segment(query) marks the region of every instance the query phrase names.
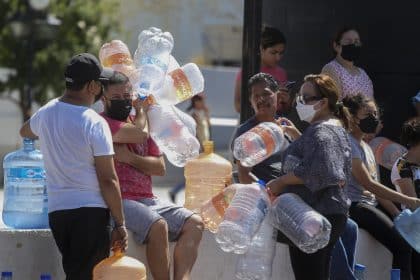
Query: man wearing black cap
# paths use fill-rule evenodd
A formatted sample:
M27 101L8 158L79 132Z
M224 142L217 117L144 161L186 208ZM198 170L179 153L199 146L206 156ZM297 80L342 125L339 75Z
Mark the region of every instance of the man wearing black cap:
M127 235L122 207L118 180L113 163L113 148L111 132L105 120L89 107L102 96L103 85L113 72L102 68L96 57L87 53L77 54L72 58L66 68L65 73L66 90L62 96L52 100L38 110L23 126L20 131L22 137L35 138L39 136L47 178L49 217L50 226L57 245L62 255L62 261L67 280L91 280L93 267L100 261L109 255L110 244L116 249L125 250L127 245ZM110 240L109 229L109 217L110 213L115 223Z

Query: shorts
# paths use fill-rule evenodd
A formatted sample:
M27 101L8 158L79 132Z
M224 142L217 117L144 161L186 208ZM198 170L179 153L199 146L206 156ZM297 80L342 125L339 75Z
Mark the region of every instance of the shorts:
M135 241L141 244L145 243L147 237L151 227L155 222L161 219L165 220L168 226L168 237L169 241L176 241L178 238L185 222L188 219L195 213L183 207L167 202L163 202L156 198L146 198L138 200L139 201L123 199L123 204L126 226L129 230L133 232Z

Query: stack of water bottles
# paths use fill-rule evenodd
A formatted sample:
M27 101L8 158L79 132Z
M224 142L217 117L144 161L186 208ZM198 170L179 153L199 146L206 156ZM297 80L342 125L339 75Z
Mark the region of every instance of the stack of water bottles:
M122 42L117 44L113 41L102 46L100 53L101 63L116 70L127 70L136 98L147 99L150 105L148 112L149 128L150 135L171 163L179 167L184 167L187 161L198 156L200 145L195 136L195 123L193 119L178 109L174 105L186 100L199 93L204 91L204 79L197 65L190 63L180 67L171 54L174 44L174 40L171 34L154 27L141 31L138 37L138 47L132 60L128 50ZM136 70L132 71L133 63ZM115 55L117 52L124 55Z
M42 155L34 146L34 140L26 138L24 138L22 148L5 156L3 163L4 173L4 197L2 217L5 224L9 227L19 229L34 229L49 228L48 217L48 203L46 183L46 177Z

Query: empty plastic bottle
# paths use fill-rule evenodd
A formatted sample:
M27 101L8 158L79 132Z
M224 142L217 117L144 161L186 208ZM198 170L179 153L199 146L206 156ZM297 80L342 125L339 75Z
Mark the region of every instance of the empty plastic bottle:
M135 69L134 62L132 58L129 50L125 43L120 40L113 40L109 42L104 44L101 48L99 52L99 57L101 64L105 67L109 67L116 71L122 72L129 77Z
M145 30L140 33L138 39L138 47L135 53L134 58L135 65L136 65L140 72L138 80L133 86L134 92L141 97L143 97L155 92L162 87L165 76L167 72L170 60L170 54L172 50L174 41L172 35L168 32L161 32L161 30L157 28L150 28L149 30Z
M123 280L146 280L147 275L146 273L146 269L143 263L142 263L136 259L126 256L118 250L114 255L110 257L103 260L94 267L93 274L93 280L116 280L114 279Z
M204 88L204 79L202 74L200 70L196 64L192 63L189 63L175 70L174 70L168 74L165 78L165 82L163 88L155 93L154 94L157 103L167 105L174 105L186 100L199 93L203 92Z
M40 276L40 280L51 280L52 279L51 275L47 274L43 274L41 275Z
M30 229L49 228L48 217L48 202L46 184L46 176L41 152L34 147L34 140L26 138L23 141L23 147L16 151L6 155L3 162L4 174L4 200L2 217L5 224L10 227L21 229Z
M243 186L240 184L233 184L225 188L202 205L200 209L200 215L202 218L205 226L210 232L215 233L217 232L219 225L223 220L226 209L228 208L238 187Z
M393 280L400 280L400 269L391 269L390 274L390 279Z
M205 141L203 144L204 148L204 152L199 155L198 158L189 160L185 165L184 172L186 182L185 195L185 202L184 207L198 212L201 206L231 183L232 171L232 164L224 158L214 153L214 146L213 141Z
M191 134L192 135L196 135L196 128L197 124L195 120L192 117L192 116L182 111L175 106L171 106L175 113L183 123L188 129Z
M223 251L228 252L233 252L237 254L243 254L247 251L253 237L259 228L267 212L270 202L262 180L257 183L243 185L238 187L232 200L224 215L224 219L220 224L217 232L215 236L217 242Z
M377 163L391 171L393 166L397 159L407 152L407 149L401 145L390 140L384 137L376 137L369 142L370 147L371 147L375 157Z
M365 276L366 266L365 266L361 264L356 264L354 270L354 275L357 280L365 280L366 278Z
M171 106L162 106L157 104L153 104L149 108L148 112L149 130L152 138L171 163L176 166L181 167L185 166L187 161L197 157L199 154L200 145L196 137L192 135L188 129L180 119Z
M13 275L12 272L8 271L5 271L1 273L1 277L0 279L3 280L11 280L13 279Z
M278 229L287 237L299 248L306 253L313 253L320 249L325 247L328 244L331 230L331 225L326 218L314 210L301 199L298 195L291 193L287 193L279 196L273 203L270 213L272 220L273 226Z
M394 220L394 224L396 228L400 234L410 245L413 248L420 254L420 207L413 212L408 209L404 209Z
M282 128L280 128L277 124L270 122L263 122L236 138L234 142L233 153L235 158L240 161L242 166L251 167L261 162L266 159L274 153L285 150L289 144L285 139Z
M248 250L245 254L239 256L237 262L235 275L237 279L246 280L267 280L271 279L272 271L272 266L276 249L276 235L277 231L275 231L269 220L269 216L266 216L259 229L252 240Z

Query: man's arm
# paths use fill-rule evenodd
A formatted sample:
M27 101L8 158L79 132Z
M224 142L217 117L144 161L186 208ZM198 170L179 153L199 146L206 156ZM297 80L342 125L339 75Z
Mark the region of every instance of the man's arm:
M30 120L27 120L23 125L20 130L20 133L21 137L25 138L36 139L39 137L31 130L30 124Z
M137 100L134 103L136 115L133 123L127 123L122 126L112 137L114 143L135 143L142 144L147 140L149 136L147 132L147 113L148 107L143 101Z
M164 156L141 156L131 152L125 144L114 144L115 158L116 160L130 165L138 170L143 173L150 176L164 176L166 171L165 163L163 157Z
M242 184L250 184L254 182L253 178L249 175L249 171L250 172L252 168L248 167L244 167L243 164L242 166L239 160L237 160L237 165L239 182Z

